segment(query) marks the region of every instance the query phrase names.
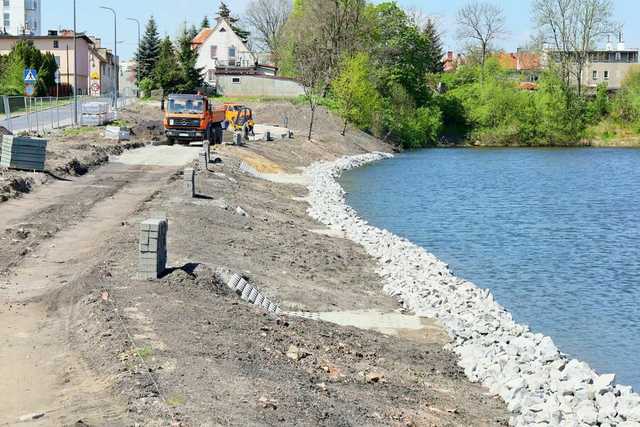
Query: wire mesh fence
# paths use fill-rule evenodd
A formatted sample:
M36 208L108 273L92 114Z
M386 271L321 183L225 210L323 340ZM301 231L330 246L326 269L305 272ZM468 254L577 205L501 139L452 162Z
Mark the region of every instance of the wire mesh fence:
M79 124L82 110L84 105L91 102L103 102L108 104L111 109L117 110L131 101L132 97L122 97L115 100L110 96L98 97L82 96L78 97L77 112L75 106L74 97L34 97L12 96L0 96L0 125L14 133L39 133L52 129L74 125L74 115L77 114Z

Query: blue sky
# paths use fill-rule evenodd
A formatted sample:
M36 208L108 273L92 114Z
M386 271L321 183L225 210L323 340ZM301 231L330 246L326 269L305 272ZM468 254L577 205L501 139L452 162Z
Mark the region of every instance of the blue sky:
M102 5L112 7L118 12L118 42L118 53L124 59L130 58L135 50L137 42L137 33L136 24L125 19L128 17L140 19L144 28L145 21L153 14L158 22L161 34L175 35L180 25L184 22L199 24L205 14L211 16L215 14L218 6L218 0L77 0L78 16L78 30L87 32L102 38L106 47L113 48L113 19L111 13L98 7ZM495 0L494 2L504 8L507 18L509 36L498 42L499 47L509 50L514 50L529 39L532 29L529 0ZM465 4L468 0L399 0L401 6L420 8L425 14L437 17L443 31L445 49L455 49L458 44L455 38L455 15L458 8ZM640 47L640 27L636 23L640 13L640 0L613 0L616 20L624 25L626 43L628 47ZM72 0L42 0L43 10L43 29L72 28ZM242 14L249 0L228 0L227 3L235 14Z

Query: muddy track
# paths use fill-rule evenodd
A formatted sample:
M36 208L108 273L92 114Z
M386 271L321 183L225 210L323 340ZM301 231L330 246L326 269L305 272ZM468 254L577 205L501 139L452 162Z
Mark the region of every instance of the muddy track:
M114 232L176 172L175 167L144 167L113 164L101 169L95 174L73 182L58 183L28 198L3 204L1 223L5 239L13 244L3 244L0 255L4 277L0 283L0 378L0 395L6 396L0 403L0 424L12 424L25 415L32 414L45 416L30 421L39 425L58 425L75 423L79 420L97 425L126 425L127 403L114 398L111 389L115 378L90 370L80 354L71 347L79 315L75 298L59 290L66 286L83 287L83 278L100 263L104 239Z

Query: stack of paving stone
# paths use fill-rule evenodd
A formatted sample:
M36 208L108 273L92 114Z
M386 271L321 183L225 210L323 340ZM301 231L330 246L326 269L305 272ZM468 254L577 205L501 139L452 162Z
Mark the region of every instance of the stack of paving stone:
M168 227L167 219L161 218L147 220L141 223L140 230L139 256L138 277L141 280L153 280L158 278L162 275L166 268L167 254L167 247L166 243Z
M46 152L47 140L26 137L22 137L11 135L2 136L0 166L7 168L38 171L43 171L46 158Z
M125 127L112 126L108 126L105 128L104 137L108 139L120 141L126 141L130 140L130 133L129 129Z
M82 105L81 125L86 126L101 126L113 120L113 116L110 111L109 104L106 102L90 102Z

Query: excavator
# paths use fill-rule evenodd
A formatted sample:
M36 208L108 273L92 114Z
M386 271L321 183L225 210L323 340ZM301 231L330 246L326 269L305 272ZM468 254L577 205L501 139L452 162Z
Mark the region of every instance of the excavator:
M235 132L242 132L245 138L247 138L249 134L253 134L255 124L252 109L249 108L241 104L235 103L224 103L225 113L225 120L227 124L227 128Z

